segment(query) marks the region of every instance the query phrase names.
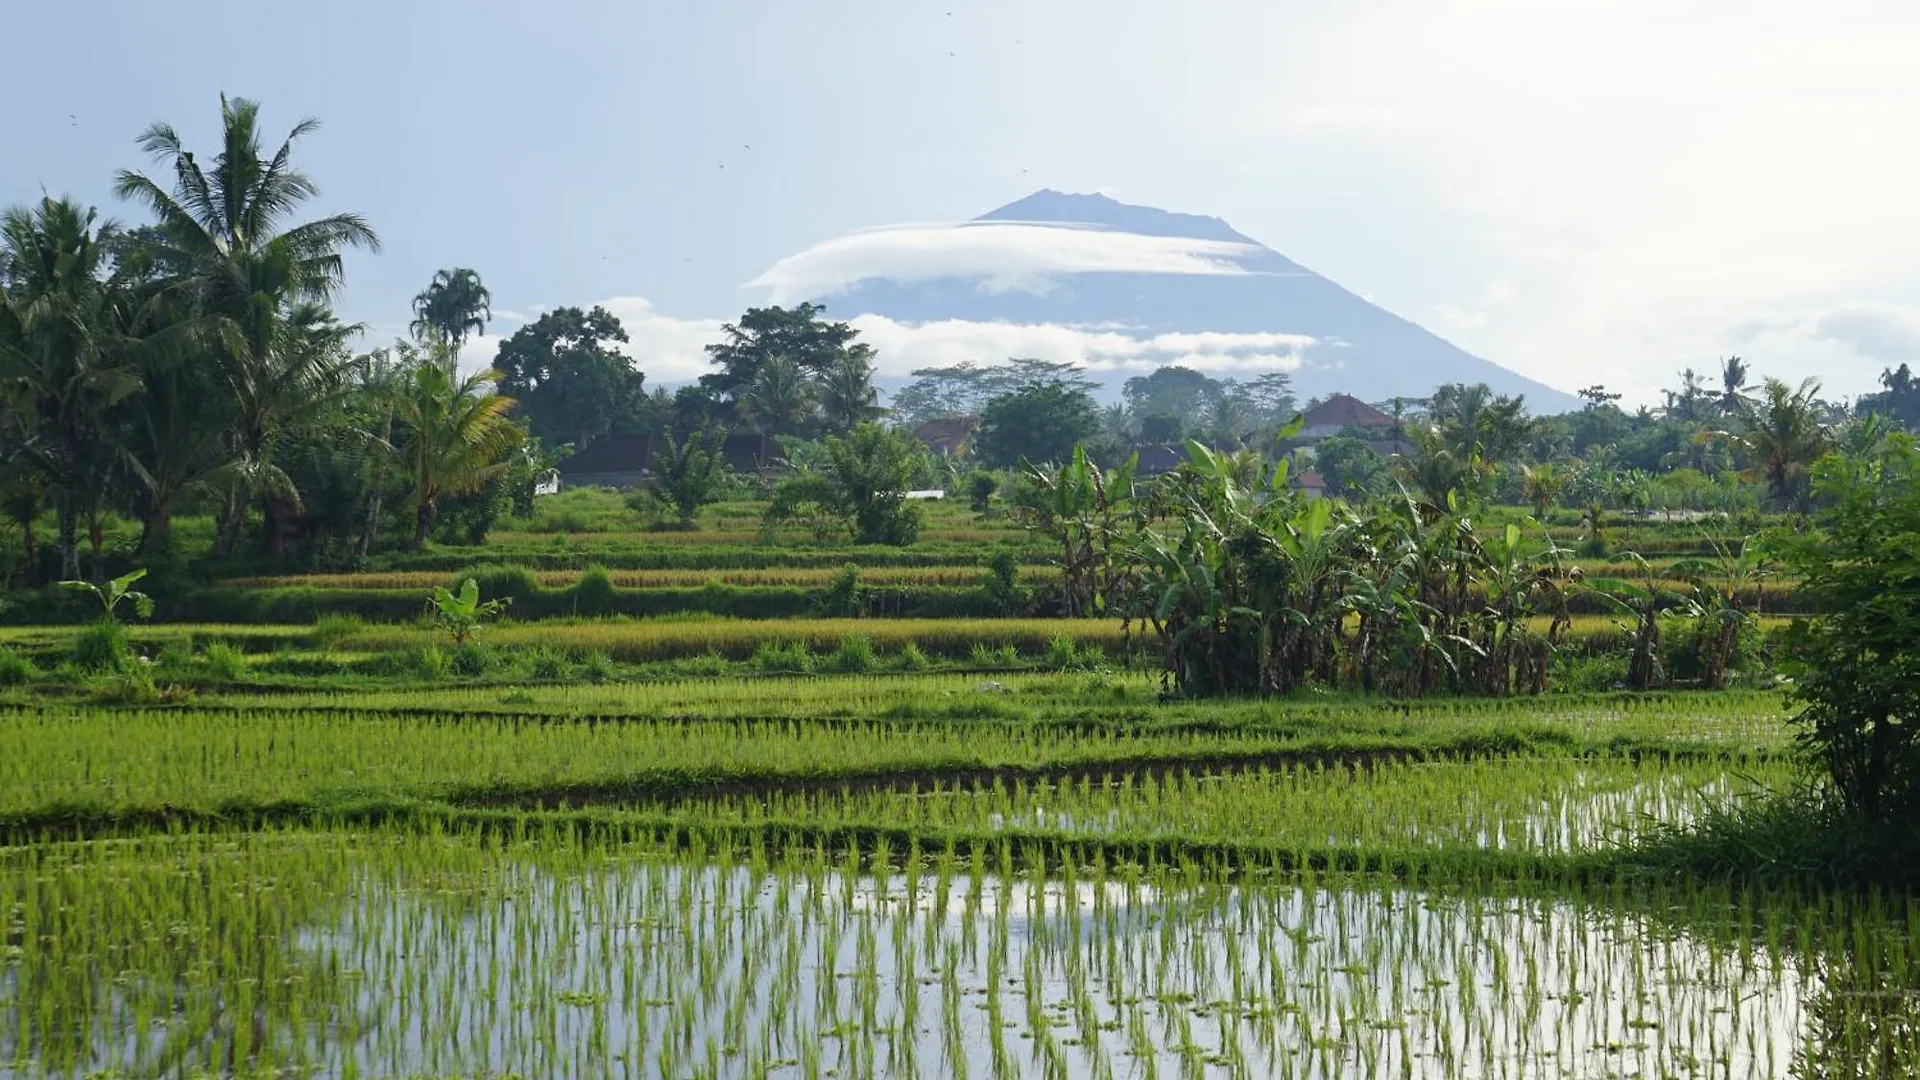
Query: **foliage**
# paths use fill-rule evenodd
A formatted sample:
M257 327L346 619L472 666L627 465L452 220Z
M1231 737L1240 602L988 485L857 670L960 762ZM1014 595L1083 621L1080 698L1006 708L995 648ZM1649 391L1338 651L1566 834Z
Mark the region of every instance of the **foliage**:
M617 318L600 306L584 312L576 307L560 307L519 328L501 344L492 364L501 392L517 401L531 433L553 444L570 443L582 450L612 434L635 430L635 413L645 405L644 377L618 348L629 337Z
M1863 460L1832 458L1814 468L1814 488L1831 505L1818 516L1818 530L1779 536L1775 542L1784 568L1802 578L1802 591L1816 599L1818 616L1796 634L1794 698L1800 705L1801 746L1825 773L1843 812L1874 822L1898 822L1909 828L1920 816L1920 588L1920 451L1910 437L1897 435L1877 457Z
M510 457L524 443L525 431L507 416L517 402L491 391L499 376L495 371L477 372L461 379L455 373L453 356L440 347L413 363L396 389L394 419L406 432L399 446L401 463L412 484L415 519L412 542L416 548L424 543L438 514L440 497L474 492L505 476L512 464Z
M1099 415L1091 397L1083 390L1060 383L1033 383L991 401L984 408L981 425L971 442L982 463L990 468L1016 468L1024 461L1053 464L1065 462L1101 430Z
M484 334L491 312L491 295L476 272L468 267L437 271L430 285L414 298L413 307L415 318L410 329L422 341L434 340L447 345L455 355L470 335Z
M827 459L819 473L806 473L781 481L763 518L769 525L802 517L808 505L814 505L846 528L857 543L908 546L917 538L921 517L920 509L905 499L918 450L910 435L865 423L844 437L828 436L825 445Z
M722 453L726 437L723 432L708 429L688 437L684 442L676 441L671 432L662 432L662 447L653 457L652 466L659 492L673 505L682 522L692 522L700 508L718 499L725 488L728 470Z
M486 621L498 615L512 603L511 597L499 597L483 601L475 578L467 577L456 592L443 587L434 587L429 596L436 626L448 631L457 647L468 643Z
M859 334L846 323L825 320L822 305L804 302L790 309L777 306L749 309L738 322L722 325L724 341L706 346L710 361L718 370L701 377L700 385L719 400L740 400L760 379L762 369L773 357L781 357L803 378L822 379L837 369L856 370L863 364L869 373L874 354L871 346L856 340Z
M1344 434L1330 437L1315 444L1313 448L1313 469L1324 479L1327 495L1356 500L1363 500L1384 492L1389 485L1388 462L1363 439Z
M836 573L820 596L817 609L822 616L830 618L852 618L861 614L863 592L861 584L859 567L854 564L848 564Z
M122 603L131 603L138 618L150 618L154 610L154 600L146 593L135 590L131 587L145 577L148 571L141 567L101 584L80 580L69 580L58 583L63 588L93 596L101 606L103 620L117 623L120 619L119 608Z
M981 469L967 473L966 488L970 508L977 514L987 514L991 508L991 500L1000 487L1000 475L992 471Z

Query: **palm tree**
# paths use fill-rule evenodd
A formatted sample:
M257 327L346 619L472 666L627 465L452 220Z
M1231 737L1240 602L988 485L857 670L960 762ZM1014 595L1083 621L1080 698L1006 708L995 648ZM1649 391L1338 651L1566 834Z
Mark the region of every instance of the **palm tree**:
M870 362L862 356L849 353L838 358L818 383L821 410L829 426L838 431L849 431L861 424L875 420L886 414L887 410L877 405L878 394L871 381L874 369Z
M119 333L131 302L125 289L109 278L109 249L116 231L111 224L96 224L96 212L71 201L45 197L33 208L13 208L0 218L0 356L0 375L27 435L14 454L57 492L61 572L67 580L80 577L76 534L80 513L98 494L118 455L106 413L114 404L141 389L141 379L129 359L128 340Z
M399 446L401 462L410 481L415 509L414 548L422 546L437 516L439 497L473 492L508 471L510 453L522 444L526 432L506 416L516 402L491 390L499 375L486 370L460 379L455 373L450 346L441 346L403 376L394 401L394 420L407 431L406 441Z
M491 317L490 294L475 270L465 268L438 271L429 286L413 299L413 309L416 317L411 325L412 332L421 340L436 339L450 345L456 354L470 335L483 334Z
M1550 462L1546 462L1522 468L1521 494L1524 499L1534 507L1536 518L1544 523L1548 513L1567 489L1572 479L1571 475Z
M1744 429L1739 435L1723 431L1703 433L1702 439L1729 443L1748 460L1747 476L1766 482L1774 502L1784 508L1802 504L1812 464L1832 449L1832 434L1822 425L1816 398L1821 384L1811 377L1795 389L1780 379L1767 378L1758 399L1735 398Z
M289 488L271 466L271 440L285 420L336 381L344 362L340 346L351 329L333 322L323 306L343 281L345 248L379 249L377 236L361 216L344 212L289 226L286 219L319 191L315 182L290 164L294 143L319 127L313 118L298 123L270 157L262 152L258 102L221 97L222 150L206 170L170 125L156 122L140 137L140 146L174 174L170 189L137 172L123 171L116 178L117 195L146 204L158 221L138 235L138 246L159 273L188 294L197 312L221 322L215 353L236 408L232 433L236 478L217 533L215 554L230 552L251 495L268 492L269 517L286 515Z
M761 461L767 460L767 442L770 437L793 428L812 414L814 403L814 388L805 378L797 363L783 354L772 354L764 359L754 377L735 404L743 418L755 424L762 436Z
M1744 392L1751 388L1747 381L1750 373L1748 363L1735 354L1721 360L1721 379L1723 389L1718 402L1723 416L1731 417L1739 414Z

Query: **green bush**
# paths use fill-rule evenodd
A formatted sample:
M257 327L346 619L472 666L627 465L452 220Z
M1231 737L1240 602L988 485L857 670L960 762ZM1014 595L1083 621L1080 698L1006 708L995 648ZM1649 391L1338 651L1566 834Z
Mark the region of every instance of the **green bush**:
M523 565L486 565L476 567L469 573L456 573L448 588L458 591L467 577L476 580L480 595L492 599L510 599L521 603L537 597L544 591L534 573Z
M453 670L452 658L438 646L430 643L419 648L413 653L413 668L418 675L429 680L442 680L450 676Z
M110 619L102 619L86 626L76 634L71 647L71 659L78 668L88 673L118 672L126 669L131 656L129 637L124 626Z
M617 668L613 659L607 652L600 650L588 651L581 662L581 672L590 682L601 683L613 679L617 674Z
M522 661L529 678L541 680L556 680L568 677L571 673L573 665L564 650L548 646L536 646L522 653Z
M930 660L915 642L909 640L901 647L896 657L896 664L902 671L913 672L926 671L930 666Z
M834 652L825 657L821 665L824 670L846 674L859 674L872 670L876 665L876 656L872 640L867 635L855 635L843 636Z
M308 635L309 640L315 648L325 651L333 649L342 641L365 628L365 623L358 616L342 614L326 614L318 617Z
M0 686L15 686L30 682L39 675L39 671L30 658L11 649L0 648Z
M806 642L802 640L795 640L783 644L767 642L760 644L752 655L750 662L753 667L765 672L796 673L809 673L813 670L814 659Z
M234 682L241 681L247 676L248 670L244 654L229 644L217 641L208 644L201 653L200 659L212 677L221 681Z
M603 616L615 614L619 606L619 594L610 573L603 567L596 565L585 570L580 578L568 591L573 609L577 614L591 616Z
M862 591L859 579L859 567L853 563L842 567L822 593L818 606L821 615L830 618L852 618L861 615Z
M1016 647L1010 643L991 648L982 642L974 642L969 649L969 662L973 667L996 669L1014 668L1020 666L1021 661Z
M498 656L491 648L476 642L469 641L453 647L450 654L450 663L453 674L465 677L478 677L486 675L498 665Z

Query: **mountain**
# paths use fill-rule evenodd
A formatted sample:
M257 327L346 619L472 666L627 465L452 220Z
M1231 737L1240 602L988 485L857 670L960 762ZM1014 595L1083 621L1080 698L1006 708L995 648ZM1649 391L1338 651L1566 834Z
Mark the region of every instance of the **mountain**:
M1297 394L1302 398L1346 391L1368 401L1425 396L1439 383L1485 383L1501 394L1524 394L1531 412L1547 415L1580 407L1577 398L1473 355L1420 326L1375 305L1237 231L1220 219L1126 204L1101 195L1040 191L987 213L960 227L1042 225L1049 231L1028 231L1023 242L1090 231L1203 242L1192 246L1225 272L1050 271L1040 287L1011 287L986 281L979 272L914 281L872 276L827 298L836 319L871 313L905 323L960 321L1066 325L1118 332L1143 340L1166 334L1297 334L1311 337L1292 373ZM1117 395L1119 383L1142 368L1100 373L1108 382L1106 396ZM1272 348L1244 347L1241 358L1264 355L1266 368L1281 367ZM1141 352L1155 365L1175 362L1179 356Z

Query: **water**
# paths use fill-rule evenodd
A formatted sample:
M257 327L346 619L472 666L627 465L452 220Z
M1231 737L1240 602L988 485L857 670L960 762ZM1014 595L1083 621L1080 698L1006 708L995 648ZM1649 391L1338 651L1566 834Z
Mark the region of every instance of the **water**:
M129 1075L262 1072L281 1063L313 1076L1167 1076L1430 1077L1779 1076L1892 1026L1913 948L1901 925L1883 916L1675 891L1628 897L1447 893L1339 881L1215 880L1197 868L1047 875L994 858L875 876L829 853L752 866L606 848L489 847L458 839L359 840L325 836L173 853L158 843L52 859L11 872L9 945L0 974L0 1076L75 1075L118 1065Z

